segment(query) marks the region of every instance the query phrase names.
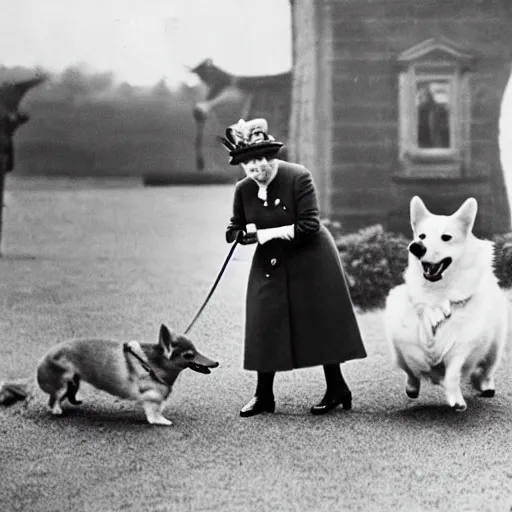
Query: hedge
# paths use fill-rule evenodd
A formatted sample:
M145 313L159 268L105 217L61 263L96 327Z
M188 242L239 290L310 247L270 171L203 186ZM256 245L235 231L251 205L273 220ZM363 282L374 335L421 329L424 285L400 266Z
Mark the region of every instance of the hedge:
M393 287L403 283L403 276L408 260L408 252L407 247L411 240L403 235L384 231L381 225L370 226L356 233L341 235L339 225L325 220L324 223L333 234L342 260L354 305L363 311L375 309L383 307L388 293ZM512 288L512 232L504 235L496 235L493 239L495 246L495 258L494 263L495 273L502 288Z

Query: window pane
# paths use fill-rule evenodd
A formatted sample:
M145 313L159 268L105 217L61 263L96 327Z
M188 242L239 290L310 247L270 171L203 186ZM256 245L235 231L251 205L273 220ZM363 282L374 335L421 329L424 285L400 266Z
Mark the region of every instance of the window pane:
M450 112L449 108L450 102L450 85L448 81L432 80L423 80L416 83L416 103L418 124L417 131L417 140L419 148L450 148Z

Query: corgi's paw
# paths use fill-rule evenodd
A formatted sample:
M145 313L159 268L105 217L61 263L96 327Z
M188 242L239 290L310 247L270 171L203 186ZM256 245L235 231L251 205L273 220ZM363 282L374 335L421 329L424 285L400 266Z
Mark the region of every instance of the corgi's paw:
M467 409L467 405L464 401L464 403L455 403L452 407L452 409L456 412L463 412Z
M438 306L442 313L445 318L449 318L451 315L451 305L449 300L446 300L441 303Z
M153 425L167 426L171 426L172 422L161 415L160 417L152 418L147 418L149 423Z
M415 305L416 311L422 323L425 333L428 338L432 338L436 333L438 328L445 319L451 317L451 309L449 301L445 301L437 305L431 306L420 303Z
M458 412L462 412L466 410L467 408L467 404L466 402L460 393L457 393L460 395L457 397L453 397L453 398L449 396L447 398L448 404L454 411Z
M148 422L153 425L169 426L173 425L171 421L167 419L162 415L162 411L163 403L151 402L144 402L143 405L146 417Z
M495 385L494 378L491 376L486 375L482 380L480 386L480 392L481 390L480 396L487 398L491 398L494 397L495 393Z
M51 408L51 414L57 416L61 416L63 413L63 411L58 402Z
M406 393L409 398L414 399L418 398L419 394L419 388L414 388L406 386Z
M446 399L448 404L454 411L459 412L464 412L467 408L467 404L465 400L462 395L460 388L457 386L456 388L446 389Z
M406 393L409 398L414 399L418 398L419 394L420 386L420 381L414 377L408 376L406 383Z

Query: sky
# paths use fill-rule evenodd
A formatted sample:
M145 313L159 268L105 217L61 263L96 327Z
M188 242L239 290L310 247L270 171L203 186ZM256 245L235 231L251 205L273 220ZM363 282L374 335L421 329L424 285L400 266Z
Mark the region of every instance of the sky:
M80 64L98 72L113 71L118 81L126 81L134 85L153 85L163 78L170 87L184 81L192 84L198 79L186 72L186 67L193 67L205 58L212 58L215 64L234 74L251 75L279 73L291 69L291 26L289 0L0 0L0 65L10 66L42 67L50 71L58 72L69 66ZM500 123L500 137L501 159L505 174L508 192L512 205L512 78L505 95Z
M40 66L48 70L57 72L71 65L83 64L95 71L113 71L119 81L127 81L134 85L151 85L163 78L171 85L190 78L185 66L193 67L206 58L212 58L215 64L234 74L253 75L279 73L291 69L291 26L289 0L0 0L0 64L8 67L17 65L31 67Z

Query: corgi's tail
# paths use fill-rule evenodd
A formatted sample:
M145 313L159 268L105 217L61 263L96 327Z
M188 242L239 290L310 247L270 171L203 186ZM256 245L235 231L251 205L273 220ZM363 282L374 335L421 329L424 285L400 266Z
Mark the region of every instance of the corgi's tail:
M22 379L16 379L16 380L0 382L0 405L7 406L11 405L19 401L27 400L31 396L34 385L33 378L26 378Z

